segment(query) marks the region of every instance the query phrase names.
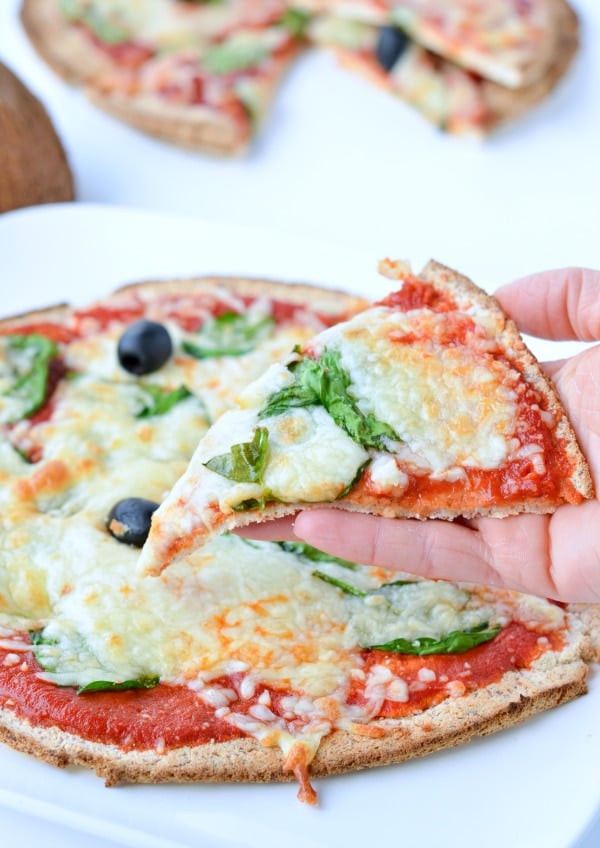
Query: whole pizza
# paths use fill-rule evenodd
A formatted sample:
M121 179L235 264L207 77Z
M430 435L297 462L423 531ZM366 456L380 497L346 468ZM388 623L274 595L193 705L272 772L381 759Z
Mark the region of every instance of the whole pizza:
M205 278L132 284L87 307L59 307L6 319L0 327L0 736L7 744L58 766L91 766L107 782L298 781L302 800L316 801L311 778L403 761L507 727L585 692L588 664L596 654L595 608L569 608L551 601L481 586L424 580L405 573L344 561L302 544L251 541L229 532L240 524L316 503L423 517L440 513L441 494L450 519L459 514L462 494L468 493L468 514L551 510L593 495L587 466L553 389L493 300L464 278L434 263L419 275L388 261L394 289L379 304L326 288L256 279ZM392 365L405 393L395 407L372 377L379 367L368 358L382 340L402 351ZM481 426L496 439L464 440L475 381L483 398ZM458 402L438 429L425 410L437 392Z
M94 103L134 127L162 139L207 152L229 155L244 151L264 120L283 75L301 52L312 46L331 50L343 65L409 104L436 126L449 133L480 137L526 112L549 95L568 68L578 47L578 20L565 0L320 0L23 0L22 21L36 49L63 78L83 87Z

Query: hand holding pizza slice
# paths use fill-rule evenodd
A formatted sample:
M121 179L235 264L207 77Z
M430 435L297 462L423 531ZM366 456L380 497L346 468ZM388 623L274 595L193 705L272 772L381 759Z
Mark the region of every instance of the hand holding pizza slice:
M359 559L398 565L393 553L368 549L377 533L364 513L390 518L478 519L536 512L527 521L540 528L561 504L579 504L593 495L590 474L562 405L547 378L496 301L464 277L432 261L417 278L404 263L384 261L383 273L401 282L401 289L348 321L332 326L295 350L286 365L274 365L242 394L241 407L224 415L203 437L187 471L153 518L151 533L140 560L142 572L158 573L173 560L223 531L325 504L359 514L345 519L366 524L365 548L353 529L345 546L361 547ZM408 542L410 532L420 540L421 569L427 569L427 546L422 525L395 521ZM470 529L444 524L441 533L470 534ZM332 537L321 540L331 549Z

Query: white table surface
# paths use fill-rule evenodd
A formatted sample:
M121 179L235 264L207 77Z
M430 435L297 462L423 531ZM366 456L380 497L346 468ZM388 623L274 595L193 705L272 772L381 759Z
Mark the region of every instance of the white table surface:
M331 245L354 245L373 252L374 261L382 255L404 256L418 264L431 256L461 269L489 288L530 271L573 264L600 267L600 3L596 0L573 0L582 18L582 50L574 68L549 100L528 117L483 144L448 138L436 132L406 107L337 68L329 56L314 53L303 58L286 78L265 128L247 157L232 161L212 159L176 149L143 136L94 110L78 91L68 88L47 69L29 45L18 23L18 0L0 0L0 60L9 65L45 104L64 143L75 176L78 200L189 216L224 225L253 226L278 234L324 239ZM81 834L45 817L1 807L2 844L81 847ZM575 845L564 848L599 848L600 820ZM113 843L86 834L85 845L91 848L109 848ZM572 784L576 775L564 776Z

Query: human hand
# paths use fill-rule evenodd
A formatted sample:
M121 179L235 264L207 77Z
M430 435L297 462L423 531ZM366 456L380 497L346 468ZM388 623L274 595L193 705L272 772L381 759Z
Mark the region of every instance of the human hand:
M464 581L509 588L565 602L600 602L600 504L597 497L600 486L600 346L594 346L571 358L542 366L553 380L589 464L597 495L580 505L563 505L552 515L524 514L503 519L485 518L462 521L388 519L331 508L317 508L304 511L292 518L251 525L238 532L253 539L300 540L339 557L367 564L393 568L427 577ZM498 290L496 296L506 313L510 315L523 333L554 340L600 341L600 270L566 269L540 273L517 281Z

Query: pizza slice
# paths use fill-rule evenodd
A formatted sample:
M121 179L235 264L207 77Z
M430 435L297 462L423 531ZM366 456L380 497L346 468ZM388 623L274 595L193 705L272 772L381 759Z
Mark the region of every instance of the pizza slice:
M420 45L398 26L381 26L359 19L352 19L342 14L325 14L314 18L308 26L307 34L312 42L331 49L342 66L357 73L378 87L399 97L417 110L435 125L449 133L479 137L528 112L551 92L568 69L578 47L578 23L576 15L568 5L559 0L556 10L559 26L559 35L552 61L542 76L517 89L507 87L466 69Z
M535 0L525 3L518 0L414 0L302 0L302 6L314 13L335 13L349 20L365 21L380 26L397 26L417 43L471 71L509 88L517 88L527 85L545 74L553 61L559 33L559 13L563 4L561 0Z
M138 566L143 573L158 574L172 561L220 532L320 504L394 517L439 518L510 515L525 511L550 512L563 503L577 503L592 496L591 477L564 411L548 380L495 300L457 273L432 261L417 278L404 263L384 261L380 270L402 284L400 289L348 321L331 327L294 350L287 363L273 366L243 393L240 408L226 413L203 437L187 470L156 513Z
M69 82L83 86L90 99L98 106L145 133L188 147L218 154L235 154L244 150L264 120L279 81L304 44L302 36L305 18L288 9L283 0L221 0L217 3L196 3L183 0L138 0L129 4L116 0L24 0L22 18L26 31L43 58Z

